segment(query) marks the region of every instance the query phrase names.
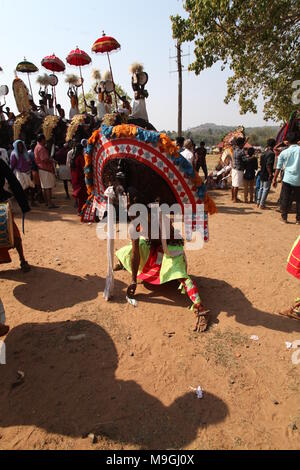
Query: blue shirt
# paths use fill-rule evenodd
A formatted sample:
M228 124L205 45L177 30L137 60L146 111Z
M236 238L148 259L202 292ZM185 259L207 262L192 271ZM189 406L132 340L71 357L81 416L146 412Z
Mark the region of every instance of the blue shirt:
M296 144L291 146L280 154L277 165L277 169L280 170L285 166L285 173L284 177L283 182L294 186L300 187L300 146Z

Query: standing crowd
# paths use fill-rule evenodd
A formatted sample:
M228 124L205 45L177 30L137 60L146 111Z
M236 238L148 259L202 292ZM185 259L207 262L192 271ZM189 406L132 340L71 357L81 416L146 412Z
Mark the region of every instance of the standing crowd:
M69 183L71 183L76 206L80 215L83 207L88 197L86 188L84 171L85 163L84 155L87 147L87 140L83 140L80 144L76 143L66 144L59 148L56 148L50 153L47 147L45 136L41 133L31 145L29 152L24 142L20 140L14 142L12 151L9 153L5 148L0 148L0 158L11 170L23 189L32 207L36 207L39 204L45 204L47 208L51 210L60 208L53 201L53 191L56 185L57 179L63 182L67 200L70 199L69 190Z

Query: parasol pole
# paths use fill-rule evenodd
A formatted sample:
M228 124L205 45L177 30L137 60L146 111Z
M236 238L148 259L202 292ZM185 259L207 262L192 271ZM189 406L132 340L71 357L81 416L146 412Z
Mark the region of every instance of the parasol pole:
M31 93L32 99L33 101L33 94L32 87L30 79L30 76L28 72L27 73L28 79Z
M81 66L79 66L80 72L80 76L82 84L82 91L83 95L84 103L85 112L87 112L87 108L86 103L84 89L83 78L82 73Z
M113 85L114 94L115 98L116 110L116 112L118 108L118 104L116 91L115 84L113 76L112 68L110 58L108 51L107 53L109 64L110 69Z
M54 99L54 103L55 115L57 115L57 105L56 92L55 87L52 87L52 94Z

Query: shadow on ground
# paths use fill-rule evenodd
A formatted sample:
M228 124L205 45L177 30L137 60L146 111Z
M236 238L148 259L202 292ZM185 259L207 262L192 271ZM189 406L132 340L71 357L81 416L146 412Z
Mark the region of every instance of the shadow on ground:
M4 279L21 283L13 290L14 297L22 304L34 310L45 312L54 312L96 299L100 293L103 293L105 286L105 279L99 277L95 275L91 276L87 275L84 277L77 276L47 268L32 267L32 271L25 275L20 271L12 270L4 271L0 271L0 279ZM122 293L126 286L121 282L116 280L116 293ZM124 295L120 295L120 302L122 297L125 300L125 292Z
M224 281L193 276L199 288L200 294L203 301L206 306L211 309L211 317L213 323L218 323L218 317L223 311L230 317L235 317L236 322L250 327L257 326L262 326L271 330L289 333L300 332L300 321L290 319L255 308L240 289L234 288L229 284ZM178 283L174 282L161 286L156 287L148 285L144 285L150 292L146 294L137 292L137 300L155 304L171 306L184 306L188 307L190 304L187 296L181 296L178 291Z
M35 426L48 432L76 438L81 438L91 433L110 439L115 442L132 444L151 449L178 449L188 445L196 439L199 429L208 427L224 421L229 412L225 402L213 395L206 392L204 400L198 400L194 393L188 393L179 397L169 406L165 406L155 397L145 392L136 382L118 380L115 376L118 365L118 357L116 348L111 338L104 329L90 322L81 321L77 322L46 324L26 324L13 329L6 339L7 357L7 366L1 367L0 386L1 403L0 418L0 427L5 428L16 426ZM12 387L18 370L25 372L25 382L16 388ZM76 342L67 341L68 335L86 334L84 341Z

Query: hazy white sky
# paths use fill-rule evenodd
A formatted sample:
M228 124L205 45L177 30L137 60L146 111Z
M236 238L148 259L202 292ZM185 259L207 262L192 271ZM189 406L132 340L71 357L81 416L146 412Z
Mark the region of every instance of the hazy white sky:
M0 74L0 85L6 84L11 89L15 67L25 57L41 68L40 73L47 72L39 66L44 56L54 53L64 61L70 51L77 46L89 53L93 60L92 66L83 69L86 91L91 87L91 73L93 68L100 68L101 72L108 68L106 56L91 54L91 47L95 40L102 35L102 30L117 39L123 48L111 57L115 78L132 97L131 78L128 69L132 62L141 61L149 75L148 89L150 96L147 102L150 120L160 130L165 129L172 130L177 128L177 75L168 73L176 68L176 62L170 63L168 53L175 54L174 44L171 27L170 14L183 13L182 0L109 0L43 0L0 0L1 29L0 34L1 45L0 64L4 72ZM228 72L221 72L219 65L197 76L187 72L184 77L184 109L183 126L187 128L209 122L227 125L240 125L250 126L265 125L261 104L258 115L250 114L240 117L238 104L224 105ZM68 112L69 106L64 75L59 75L60 82L57 88L58 100ZM36 76L32 75L35 101L38 102ZM7 102L15 110L15 104L11 90ZM68 66L65 73L76 73L76 69ZM19 75L26 83L28 77ZM193 47L191 43L191 60L193 56ZM183 51L188 52L187 44Z

